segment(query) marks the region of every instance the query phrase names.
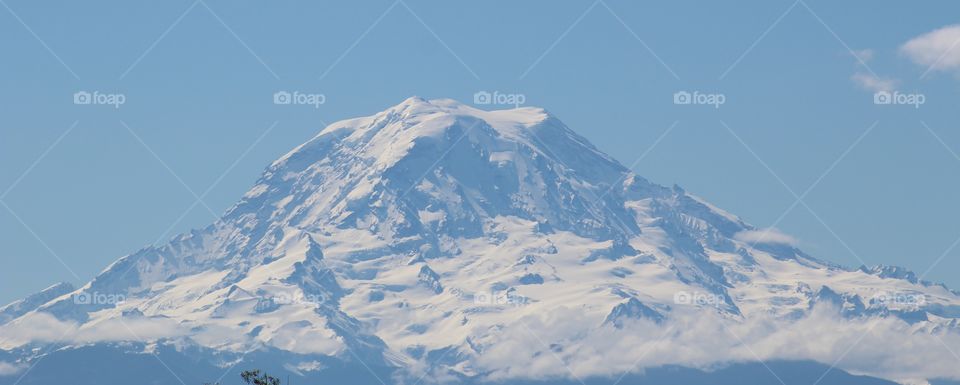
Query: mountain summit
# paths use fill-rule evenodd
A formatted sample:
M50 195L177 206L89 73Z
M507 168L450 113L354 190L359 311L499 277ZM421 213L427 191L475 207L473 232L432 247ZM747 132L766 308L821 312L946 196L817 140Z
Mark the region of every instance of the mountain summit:
M531 380L606 376L671 365L711 370L731 363L770 360L812 361L893 379L960 378L960 372L935 349L959 344L960 296L942 286L919 281L914 274L895 267L849 269L819 260L676 187L662 187L634 174L544 110L532 107L487 112L448 99L428 100L414 97L375 115L336 122L271 164L251 189L214 224L123 257L79 289L60 284L0 310L0 385L30 366L47 358L49 371L66 371L92 359L148 365L142 358L154 354L173 373L205 376L212 367L228 371L243 360L308 376L344 376L360 383ZM907 337L917 348L864 355L880 341ZM32 383L53 383L60 379L50 374Z

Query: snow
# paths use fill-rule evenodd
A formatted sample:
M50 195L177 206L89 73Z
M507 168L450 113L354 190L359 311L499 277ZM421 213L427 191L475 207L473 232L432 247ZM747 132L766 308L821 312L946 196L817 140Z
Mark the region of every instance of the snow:
M609 362L582 366L593 374L632 368L640 354L607 349L649 331L698 318L774 332L776 324L794 334L762 337L757 343L769 345L771 340L791 341L806 335L798 326L821 321L854 332L868 319L899 330L956 334L960 297L943 287L897 278L902 271L846 269L807 257L789 244L751 245L756 228L680 189L658 186L634 175L540 108L483 111L448 99L428 100L414 97L372 116L336 122L270 165L261 178L217 224L175 239L164 247L144 249L121 259L79 290L56 290L16 312L0 309L0 350L52 343L51 338L23 330L32 322L50 322L53 328L76 328L81 337L65 339L64 345L132 339L123 329L128 322L153 344L185 343L215 350L243 352L265 346L304 356L296 370L322 370L324 359L376 358L414 372L430 365L425 355L453 349L441 366L464 375L520 376L528 365L545 375L566 376L570 374L537 356L538 346L518 346L507 337L531 325L566 355L584 355ZM718 349L695 329L674 336L690 355L665 354L636 366L671 363L709 367L729 361L727 356L695 353L697 340L707 349ZM862 312L823 315L815 294L825 287L850 299L858 297L866 304ZM912 320L889 304L869 300L885 293L920 296L926 320ZM833 353L788 351L773 345L764 358L831 360ZM73 296L89 291L124 296L119 304L76 304ZM932 360L928 367L943 377L960 378L960 373ZM495 357L496 352L514 352L513 360ZM835 343L847 342L847 334L837 336ZM615 327L606 322L615 314Z

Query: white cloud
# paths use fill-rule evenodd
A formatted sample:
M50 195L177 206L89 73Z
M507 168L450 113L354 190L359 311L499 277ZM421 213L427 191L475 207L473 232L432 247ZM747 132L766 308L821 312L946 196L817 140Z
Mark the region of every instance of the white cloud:
M852 55L856 58L856 63L857 71L850 77L859 87L872 92L878 92L883 91L890 92L894 91L899 82L897 79L881 77L875 73L866 64L874 58L875 52L871 49L864 49L862 50L852 51Z
M201 329L192 331L189 324L182 324L172 318L114 318L82 324L67 320L59 320L54 316L44 312L33 312L8 324L0 325L0 349L12 350L33 343L75 343L82 344L104 342L116 342L135 341L144 342L186 337L202 346L241 351L248 351L251 346L261 344L237 328L223 324L206 325ZM280 328L266 344L282 349L302 354L315 354L336 355L342 348L344 342L329 329L318 327L301 331L294 328Z
M799 243L797 239L774 228L767 228L769 229L747 230L739 232L733 237L737 240L753 244L761 243L772 244L785 244L795 246Z
M854 56L859 60L857 61L864 63L868 62L873 59L874 55L874 51L871 49L865 49L861 50L857 50L852 52Z
M874 92L886 91L890 92L895 89L898 82L896 79L884 78L869 73L857 72L851 78L856 84L865 89Z
M514 378L548 378L572 373L577 377L620 375L627 371L642 373L644 369L673 364L710 371L728 364L777 360L809 360L836 366L845 371L901 381L934 378L960 379L960 367L953 356L945 353L943 346L960 346L960 334L953 332L934 334L916 333L908 324L896 318L849 320L839 317L839 310L831 305L816 306L808 316L798 320L786 320L760 316L741 321L726 319L714 313L694 312L672 314L669 321L661 325L642 320L627 323L622 330L606 326L596 329L596 321L577 309L556 310L544 314L527 316L495 333L470 336L474 341L483 341L489 348L477 357L478 367L496 381ZM553 349L549 346L565 347Z
M626 321L623 330L601 325L602 320L580 308L564 307L519 316L501 328L477 327L466 337L483 348L478 352L467 349L460 352L473 356L477 371L488 375L491 381L521 378L545 379L572 374L579 377L619 375L627 371L642 373L643 369L672 365L711 370L728 364L776 360L811 360L852 372L902 381L930 378L960 379L960 369L953 354L945 354L944 346L960 346L960 334L955 331L919 332L912 326L894 317L849 320L839 316L839 310L830 304L820 304L803 318L792 320L757 313L741 320L724 318L717 313L677 306L670 314L666 322L658 324L645 320ZM80 326L77 335L69 334L66 342L82 342L134 340L124 326L113 324L89 329ZM166 322L132 320L131 328L147 341L177 332ZM75 323L58 321L49 316L37 316L30 321L32 326L76 328ZM14 374L23 367L0 361L0 376ZM0 328L0 336L12 336L11 332L30 332L26 325L13 331L8 324Z
M903 44L900 48L900 52L910 58L913 62L930 70L949 71L960 70L960 24L944 27L916 37Z
M547 379L565 376L572 372L577 377L620 375L626 371L641 372L646 368L674 365L710 370L732 363L755 362L759 360L811 360L852 372L899 380L930 378L960 379L960 369L953 355L945 354L944 346L960 346L960 333L944 329L929 335L894 317L848 320L839 316L839 310L827 304L819 305L804 318L792 320L755 312L744 319L724 318L714 312L678 306L671 311L666 322L657 324L644 320L628 321L622 330L602 325L598 313L571 306L542 311L534 306L515 308L517 316L497 328L478 326L465 335L482 350L462 349L460 353L472 356L478 373L489 373L489 379L494 381L521 378ZM70 321L61 321L46 313L31 313L26 317L0 327L0 347L22 340L48 342L83 343L118 341L154 340L187 336L206 346L225 347L247 339L244 333L224 328L205 329L202 333L191 335L190 328L168 319L132 318L121 323L117 320L79 325ZM336 335L311 332L315 335L290 334L269 343L280 348L328 354ZM738 233L736 238L756 240L762 237L782 243L796 240L775 230L756 230ZM22 367L0 361L0 376L16 374ZM316 365L305 365L297 370L310 371ZM434 368L432 361L423 370ZM445 371L439 370L433 375L442 375Z
M133 319L121 321L116 319L111 319L104 322L79 325L72 321L62 321L49 314L41 312L27 314L27 315L10 323L0 326L0 349L8 349L22 346L32 342L47 342L70 341L80 343L85 343L107 341L130 341L153 340L185 335L187 331L171 319Z
M9 376L18 374L23 368L21 366L1 361L0 362L0 377L5 376Z

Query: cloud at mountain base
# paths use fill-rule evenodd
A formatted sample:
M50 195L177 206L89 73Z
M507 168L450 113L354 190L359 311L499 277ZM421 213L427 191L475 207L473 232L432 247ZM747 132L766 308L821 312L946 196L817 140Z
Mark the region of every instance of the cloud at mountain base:
M689 312L662 324L639 320L629 323L622 329L604 326L588 340L573 344L570 336L584 335L596 322L576 309L568 309L537 316L528 316L502 330L491 350L483 352L477 362L484 370L492 370L492 379L524 378L543 379L572 373L579 378L594 376L619 376L626 372L641 372L645 369L667 365L678 365L707 370L714 369L727 364L777 360L815 361L853 373L900 380L939 378L960 379L960 367L957 360L945 346L960 347L960 335L953 333L938 335L914 334L909 324L897 319L845 320L838 315L838 308L820 305L807 317L793 321L763 318L737 322L716 316ZM563 346L580 346L568 351Z
M160 340L187 337L202 346L213 347L234 348L238 351L245 351L254 346L264 346L263 342L253 339L240 330L222 325L206 325L202 328L195 330L172 319L160 317L155 318L143 317L116 319L108 319L102 322L79 325L75 322L60 320L48 313L38 312L29 315L15 322L0 326L0 349L14 349L31 343L78 344L109 342L141 342L146 343ZM316 328L299 331L293 328L283 328L266 344L300 354L316 354L333 355L340 351L343 345L341 340L327 330Z
M28 315L14 322L0 326L0 349L19 347L32 342L47 343L82 343L128 341L148 341L185 335L188 331L171 319L157 318L111 319L101 323L81 325L71 321L62 321L51 315L41 312L37 312Z
M491 380L557 378L571 373L580 378L595 376L619 376L627 372L642 373L645 368L673 365L709 370L729 364L777 360L814 361L849 372L899 380L938 378L960 379L960 366L951 351L960 349L960 334L953 332L921 332L898 318L845 319L839 316L839 309L828 304L820 304L803 318L792 320L762 316L747 317L743 322L723 317L711 312L678 305L662 324L646 320L626 320L621 330L602 323L594 314L570 307L553 308L542 313L523 311L525 315L514 317L500 329L475 329L467 336L473 345L481 348L470 364ZM19 322L0 326L0 348L27 341L68 344L127 341L138 342L172 339L188 336L195 341L239 346L256 342L225 330L206 329L200 332L191 332L168 320L144 318L82 326L41 313L35 313L24 323ZM0 362L0 375L11 375L23 369L17 365ZM434 361L420 368L437 368ZM461 346L461 353L473 354ZM301 350L293 345L286 349Z
M5 376L9 376L18 374L24 369L22 366L2 361L0 361L0 377Z

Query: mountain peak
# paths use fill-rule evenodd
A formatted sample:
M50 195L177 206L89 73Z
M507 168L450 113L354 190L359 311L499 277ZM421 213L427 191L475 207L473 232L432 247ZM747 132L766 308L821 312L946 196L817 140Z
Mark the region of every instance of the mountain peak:
M75 293L90 301L75 301L69 285L59 285L0 311L0 325L8 330L34 330L36 322L52 318L79 326L86 335L78 344L118 340L104 331L116 320L144 323L160 333L149 336L151 345L195 344L219 362L223 351L246 352L256 345L283 352L283 359L334 367L353 358L401 370L432 366L463 378L518 373L537 365L543 355L535 343L517 343L517 336L530 329L549 331L550 349L579 363L624 358L623 372L637 364L629 348L617 349L601 341L624 340L624 347L639 346L662 334L678 341L695 341L722 329L676 328L691 319L706 325L712 319L758 332L762 341L809 337L763 333L794 333L809 322L823 322L819 312L836 312L839 323L893 316L910 323L913 332L958 328L960 296L941 287L918 284L914 275L892 267L845 269L811 259L795 248L752 244L736 234L755 228L679 188L656 185L636 175L543 110L531 108L486 111L451 100L413 97L374 115L336 122L268 167L254 187L214 225L124 257ZM729 356L714 357L705 351L703 364L728 362ZM0 340L0 359L5 346L19 348L23 343ZM844 351L847 346L833 344L823 350ZM866 306L866 298L890 299ZM510 361L499 360L504 351L512 352ZM829 324L823 330L851 330ZM541 322L530 328L516 322ZM745 343L732 341L731 350Z
M523 113L533 115L540 115L533 118L545 118L551 115L544 109L539 107L527 106L521 107L517 106L503 109L488 110L480 109L451 98L440 98L428 99L418 96L411 96L400 103L386 109L385 111L401 111L411 109L418 110L439 111L448 113L470 115L498 114L509 115L508 112L517 113Z
M488 111L473 107L452 99L425 99L417 96L413 96L374 115L338 121L325 127L311 140L296 148L275 162L275 166L299 155L310 154L321 155L334 147L352 147L358 150L369 150L368 154L386 157L387 161L396 160L396 156L417 141L440 139L447 133L481 135L485 134L529 142L534 140L531 130L550 122L567 130L566 136L578 137L542 108L528 107Z
M0 307L0 325L29 312L58 297L74 291L74 287L71 283L61 282L49 287L37 293L31 295L23 299L4 306Z
M494 129L508 134L513 133L519 128L528 128L544 121L555 118L544 109L537 107L522 107L488 110L481 109L450 98L427 99L417 96L413 96L369 118L384 120L403 120L409 122L425 121L442 117L458 117L465 120L482 121ZM410 127L417 127L414 123Z
M510 215L545 223L557 229L598 236L604 234L621 238L638 231L628 211L601 209L601 198L614 198L623 188L640 189L646 188L624 166L601 152L543 109L530 107L488 111L475 108L451 99L427 99L413 97L372 116L340 121L327 126L321 133L275 162L245 199L258 210L283 206L284 212L298 211L291 226L337 225L372 226L382 234L406 237L416 234L423 238L435 238L438 231L481 235L484 222L501 215ZM436 211L442 207L450 217L440 223L444 227L433 229L419 217L421 211ZM276 197L260 202L261 198L272 189ZM301 205L290 204L292 191L296 196Z

